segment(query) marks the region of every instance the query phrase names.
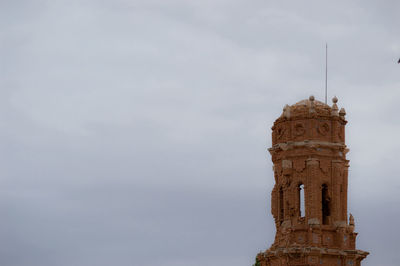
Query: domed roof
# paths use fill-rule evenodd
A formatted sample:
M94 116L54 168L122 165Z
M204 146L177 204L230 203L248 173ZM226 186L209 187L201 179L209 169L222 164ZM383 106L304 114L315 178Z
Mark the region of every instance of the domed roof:
M338 100L335 96L332 100L333 104L332 107L320 101L315 100L314 96L310 96L309 99L305 99L298 102L292 105L286 105L283 110L283 112L280 118L282 119L286 118L286 119L298 117L316 117L314 116L322 117L339 116L338 108L336 104ZM345 115L344 108L341 112L340 116Z
M302 100L292 105L293 106L309 106L311 105L311 101L309 99L306 99ZM330 108L330 106L322 102L317 100L313 100L315 106L316 105L321 106L325 106Z
M304 113L315 112L324 115L328 115L331 113L332 109L330 106L320 101L316 100L304 99L294 104L289 107L292 115L295 115L295 113L301 113L306 112ZM309 97L312 99L314 98Z

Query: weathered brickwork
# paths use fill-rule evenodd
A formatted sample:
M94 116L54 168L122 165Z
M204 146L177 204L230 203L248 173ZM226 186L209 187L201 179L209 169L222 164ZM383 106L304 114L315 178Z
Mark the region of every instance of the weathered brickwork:
M310 96L309 100L303 100L291 106L286 105L281 116L274 123L272 130L272 146L269 150L272 157L275 183L271 196L271 210L275 221L276 229L275 241L268 250L257 255L260 266L306 265L359 266L361 261L370 253L356 249L356 238L357 234L354 230L354 219L351 214L348 220L347 205L348 175L349 162L346 158L347 148L345 144L345 112L343 108L339 111L337 105L337 97L333 98L333 103L331 107L319 101Z

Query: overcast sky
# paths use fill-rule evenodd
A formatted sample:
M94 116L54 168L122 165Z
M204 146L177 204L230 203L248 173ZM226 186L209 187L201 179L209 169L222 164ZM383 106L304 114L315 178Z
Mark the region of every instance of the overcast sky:
M329 45L329 100L335 95L339 98L338 106L347 110L347 144L350 149L349 210L355 217L359 248L371 252L363 265L395 266L399 263L400 185L399 165L400 143L399 101L400 97L400 35L400 1L350 1L140 0L31 0L0 0L0 266L244 266L251 265L256 254L272 245L275 229L270 210L270 193L274 185L271 158L266 149L271 146L271 126L286 104L292 104L313 95L323 101L325 42Z

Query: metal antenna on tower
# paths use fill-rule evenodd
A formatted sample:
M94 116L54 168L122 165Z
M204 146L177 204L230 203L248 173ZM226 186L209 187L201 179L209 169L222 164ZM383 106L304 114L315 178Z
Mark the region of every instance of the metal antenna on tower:
M328 67L328 46L326 42L326 56L325 60L326 58L325 71L325 104L327 104L327 83Z

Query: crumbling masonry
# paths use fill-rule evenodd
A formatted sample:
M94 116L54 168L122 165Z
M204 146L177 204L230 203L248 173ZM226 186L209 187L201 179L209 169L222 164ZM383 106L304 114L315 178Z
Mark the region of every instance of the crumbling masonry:
M268 250L257 255L258 265L265 266L302 265L359 266L361 261L370 253L356 249L356 238L357 234L354 230L354 219L351 214L348 220L347 205L348 175L349 162L346 158L347 149L345 143L345 112L343 108L339 111L337 105L337 97L333 98L332 108L310 96L309 100L303 100L291 106L286 105L281 116L274 123L272 130L272 146L269 150L272 157L275 182L271 198L271 209L276 225L276 234L274 243Z

